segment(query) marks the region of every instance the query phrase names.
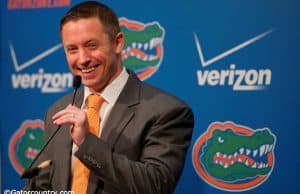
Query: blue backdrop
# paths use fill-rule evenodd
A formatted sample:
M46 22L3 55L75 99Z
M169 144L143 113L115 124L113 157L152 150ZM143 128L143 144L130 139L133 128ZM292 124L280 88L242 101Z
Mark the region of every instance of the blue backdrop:
M300 10L300 2L292 0L243 0L233 0L221 1L217 0L163 1L156 0L143 2L135 0L121 1L104 0L103 2L113 8L118 14L127 41L123 53L124 65L136 71L141 79L181 98L191 106L196 118L196 123L190 148L188 152L183 173L175 193L199 193L214 194L231 192L256 193L297 193L300 189L298 182L300 167L299 148L298 144L300 120L297 113L300 107L299 100L299 72L300 30L299 26ZM2 191L9 189L20 189L24 183L19 177L24 168L31 162L43 144L43 116L49 106L60 97L72 91L72 75L69 73L59 36L58 24L61 17L70 7L81 1L69 0L35 1L21 0L2 0L1 5L1 50L0 54L1 66L0 86L1 104L0 138L1 142L1 177Z

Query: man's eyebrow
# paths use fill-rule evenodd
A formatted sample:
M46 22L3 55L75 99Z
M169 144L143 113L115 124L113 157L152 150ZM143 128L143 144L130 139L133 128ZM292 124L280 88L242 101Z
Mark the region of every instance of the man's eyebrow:
M76 47L76 45L72 44L68 44L64 45L65 48Z
M98 42L100 42L96 39L91 39L85 42L85 43Z

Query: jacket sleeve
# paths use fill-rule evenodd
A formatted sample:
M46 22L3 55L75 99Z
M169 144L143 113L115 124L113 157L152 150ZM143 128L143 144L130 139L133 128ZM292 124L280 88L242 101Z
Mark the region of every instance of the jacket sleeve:
M193 112L187 106L183 107L174 107L159 115L144 135L141 154L137 160L130 160L126 155L115 152L109 144L91 134L88 135L75 154L97 177L114 190L120 193L130 193L165 194L172 193L180 176L184 163L186 154L190 141L194 124Z

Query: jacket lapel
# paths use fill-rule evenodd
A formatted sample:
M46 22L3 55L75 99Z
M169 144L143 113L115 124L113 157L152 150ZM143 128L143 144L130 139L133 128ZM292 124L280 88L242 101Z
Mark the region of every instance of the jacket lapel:
M134 116L134 111L133 107L139 103L140 86L140 82L133 72L129 72L129 77L127 82L110 114L103 128L103 133L102 131L101 139L106 142L112 147L113 147L118 138L126 126ZM103 190L103 182L99 180L99 179L95 174L91 173L89 180L89 184L88 186L87 193L94 193L98 190Z
M110 114L103 128L103 133L102 131L101 139L109 144L113 148L118 138L127 125L134 116L134 106L139 104L139 98L141 83L140 81L133 72L129 72L129 78L116 103L112 109ZM88 188L87 193L96 193L97 188L101 190L103 186L103 182L99 180L95 174L91 173L89 180L89 184Z
M103 130L101 138L102 139L113 147L118 138L126 126L134 116L134 106L138 104L140 99L139 98L141 83L134 73L130 72L129 73L129 77L127 82L111 112L108 119L105 124Z

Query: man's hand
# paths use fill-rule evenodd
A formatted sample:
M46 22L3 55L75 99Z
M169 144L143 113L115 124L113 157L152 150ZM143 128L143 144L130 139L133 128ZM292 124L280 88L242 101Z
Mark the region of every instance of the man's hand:
M72 105L68 105L66 108L58 112L52 117L53 123L57 125L70 124L70 133L73 140L76 145L79 146L83 141L87 135L88 133L88 125L86 113L82 110Z

